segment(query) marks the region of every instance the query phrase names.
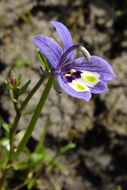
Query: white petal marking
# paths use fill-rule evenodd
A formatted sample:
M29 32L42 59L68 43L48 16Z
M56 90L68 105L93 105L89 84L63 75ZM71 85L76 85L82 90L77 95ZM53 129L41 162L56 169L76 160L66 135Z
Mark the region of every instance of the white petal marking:
M100 76L97 72L83 71L82 70L81 77L84 81L86 85L87 86L92 87L96 85L96 84L102 80L100 80Z
M71 82L67 84L76 91L78 92L89 91L91 91L89 89L86 85L83 79L79 78L79 79L74 80Z

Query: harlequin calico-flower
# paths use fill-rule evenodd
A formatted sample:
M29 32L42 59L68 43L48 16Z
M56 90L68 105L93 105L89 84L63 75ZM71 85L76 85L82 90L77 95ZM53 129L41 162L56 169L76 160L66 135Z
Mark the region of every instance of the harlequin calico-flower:
M45 36L47 35L38 34L33 40L36 45L45 56L53 68L53 73L57 78L60 86L65 92L74 97L79 98L85 99L86 101L90 100L92 95L91 93L97 94L108 90L106 82L114 79L115 75L112 68L107 61L100 57L96 56L90 56L90 55L84 47L84 49L79 45L73 45L72 38L66 26L59 22L54 21L49 23L53 24L56 29L58 34L62 40L64 49L52 38ZM87 55L82 57L75 59L74 56L74 49L76 49L79 48Z

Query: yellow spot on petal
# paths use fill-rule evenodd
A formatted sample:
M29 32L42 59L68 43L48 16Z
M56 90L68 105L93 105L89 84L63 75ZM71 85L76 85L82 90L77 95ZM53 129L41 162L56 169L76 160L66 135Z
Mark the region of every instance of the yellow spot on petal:
M70 71L71 73L75 73L77 71L75 69L71 69Z
M72 80L72 82L69 82L68 85L75 90L75 91L80 92L88 91L89 93L90 90L86 85L83 79L79 78L80 79Z
M70 76L68 77L72 76L69 74L65 74L65 76Z
M86 88L80 84L78 83L76 83L76 87L80 90L86 90Z
M90 82L95 82L96 81L96 77L87 75L84 77Z

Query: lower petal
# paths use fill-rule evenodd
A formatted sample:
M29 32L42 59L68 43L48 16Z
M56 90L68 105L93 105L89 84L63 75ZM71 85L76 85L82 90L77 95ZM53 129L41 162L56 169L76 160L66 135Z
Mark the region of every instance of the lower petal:
M108 89L106 82L100 81L102 82L97 83L94 87L90 87L90 89L91 93L98 94L109 90Z
M72 88L74 88L72 89L78 92L82 92L87 91L89 92L90 91L85 82L83 79L79 78L80 79L71 80L73 81L68 83L68 85Z
M72 96L77 98L84 99L88 102L90 101L91 97L92 97L91 92L86 91L82 92L78 92L71 88L68 84L64 82L60 75L56 78L58 78L58 81L61 88L68 94Z
M100 78L100 74L96 73L96 72L82 71L81 76L82 80L83 79L87 86L94 87L97 83L101 81Z

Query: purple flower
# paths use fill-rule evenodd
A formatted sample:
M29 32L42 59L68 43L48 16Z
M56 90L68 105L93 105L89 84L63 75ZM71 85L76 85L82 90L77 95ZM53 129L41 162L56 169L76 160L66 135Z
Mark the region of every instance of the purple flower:
M53 68L53 74L57 77L60 87L68 94L74 97L79 98L86 99L84 100L88 101L92 98L92 93L97 94L108 90L106 82L114 79L115 75L112 68L107 61L97 56L90 56L89 52L83 47L79 45L73 45L72 37L71 37L70 33L66 27L66 26L59 22L54 21L49 23L53 24L56 29L56 30L62 41L64 49L53 39L41 34L35 36L34 40L33 40L36 45L45 56ZM78 49L79 48L84 54L84 56L76 59L74 59L74 49Z

